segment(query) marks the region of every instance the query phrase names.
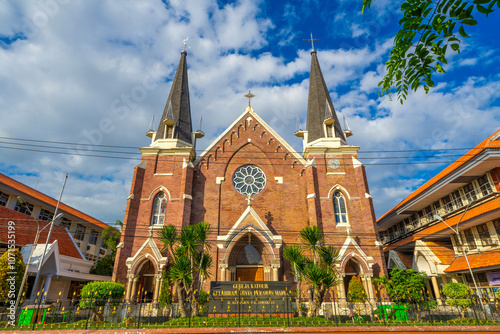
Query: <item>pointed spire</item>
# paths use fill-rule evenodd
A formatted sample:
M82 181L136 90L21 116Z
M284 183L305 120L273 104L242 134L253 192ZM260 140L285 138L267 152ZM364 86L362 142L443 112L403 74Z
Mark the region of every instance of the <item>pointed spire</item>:
M352 136L353 134L349 126L345 117L345 115L343 115L343 120L344 124L343 128L344 128L343 132L346 138Z
M154 132L154 116L153 114L151 121L147 132L149 133L150 132Z
M324 123L330 125L333 123L334 132L332 135L345 141L345 137L338 119L325 82L323 77L317 57L317 53L314 49L311 53L311 64L309 90L306 130L308 134L307 139L308 143L327 136L324 129Z
M183 140L185 142L192 144L192 128L189 93L187 67L186 59L187 53L184 49L181 53L181 57L178 66L161 120L158 129L156 137L158 139L169 139L165 137L167 136L170 138ZM173 126L173 132L169 131L165 131L167 126Z

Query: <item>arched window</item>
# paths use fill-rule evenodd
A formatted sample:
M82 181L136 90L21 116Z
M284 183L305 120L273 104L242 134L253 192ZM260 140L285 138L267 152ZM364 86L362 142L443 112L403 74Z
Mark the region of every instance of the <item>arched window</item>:
M335 218L336 224L347 224L348 222L346 206L345 201L343 194L339 191L335 191L333 198L334 208Z
M164 223L167 204L167 199L164 193L160 192L161 193L157 194L154 200L152 217L151 224L152 225L163 225Z

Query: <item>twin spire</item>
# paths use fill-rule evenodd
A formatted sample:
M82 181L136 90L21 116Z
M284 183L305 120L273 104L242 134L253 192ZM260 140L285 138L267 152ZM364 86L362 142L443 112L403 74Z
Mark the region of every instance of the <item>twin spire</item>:
M311 52L311 61L310 78L307 113L307 119L306 132L301 129L297 131L296 135L305 138L305 132L307 138L306 145L321 138L340 138L342 142L346 143L346 138L352 134L344 117L344 126L345 130L343 131L336 113L317 58L317 51L313 49ZM192 133L192 124L188 83L187 64L186 60L187 52L183 50L166 104L158 126L157 132L154 134L151 123L148 135L154 136L153 141L164 139L178 139L193 147L195 139L202 136L196 136L198 132L202 135L201 130L196 133ZM249 98L254 96L250 93L244 96Z

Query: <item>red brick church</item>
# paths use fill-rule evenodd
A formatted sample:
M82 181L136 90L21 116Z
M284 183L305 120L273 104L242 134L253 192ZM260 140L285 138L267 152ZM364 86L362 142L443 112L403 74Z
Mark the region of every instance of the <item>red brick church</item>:
M249 102L246 108L222 134L198 157L195 150L196 141L204 135L201 131L193 132L191 116L186 51L182 52L176 74L157 131L151 130L146 135L152 138L150 146L141 148L142 162L135 166L113 278L127 285L127 298L136 295L137 289L144 289L157 300L162 280L162 271L168 267L169 259L160 251L163 247L155 232L165 225L172 224L179 227L204 221L210 223L216 237L212 249L213 264L211 280L222 281L293 281L289 264L282 256L283 245L299 243L299 231L309 225L316 225L324 231L326 243L339 249L341 258L336 268L345 281L336 288L338 297L345 298L346 285L351 275L359 275L369 296L374 297L372 277L377 277L386 271L364 167L357 158L358 146L349 145L346 140L351 134L349 129L342 129L332 102L317 59L317 51L312 53L306 129L294 133L303 140L303 151L300 155L252 109ZM208 290L210 282L206 281L203 289Z

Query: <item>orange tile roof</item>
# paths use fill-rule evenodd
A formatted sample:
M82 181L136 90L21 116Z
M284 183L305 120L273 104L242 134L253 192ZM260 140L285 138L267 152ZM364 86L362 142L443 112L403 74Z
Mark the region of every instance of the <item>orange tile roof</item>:
M12 220L15 224L15 245L24 246L28 244L33 244L37 233L37 221L32 217L7 208L0 205L0 238L2 243L7 243L8 227L8 222ZM57 240L59 245L59 254L81 259L82 257L71 237L65 228L55 225L54 225L50 240L49 242L51 243ZM40 235L38 242L38 244L45 244L48 234L49 228L46 228ZM43 228L49 222L38 220L41 228Z
M425 237L444 230L449 229L448 225L453 226L456 226L462 215L456 215L447 219L446 220L447 225L443 222L437 223L405 238L394 243L386 247L384 247L384 251L388 251L397 248L397 247L414 241L419 240ZM469 209L465 214L462 219L461 223L465 222L468 220L486 213L500 208L500 197L496 197L488 201L476 206Z
M435 241L427 241L426 244L430 249L438 258L441 262L443 264L451 264L456 258L455 253L452 246L451 245L451 241L447 242Z
M0 174L0 182L23 193L27 195L35 198L51 206L56 207L58 201L38 191L15 180L1 173ZM63 203L60 203L59 208L62 211L66 212L104 229L108 227L108 225L86 214L67 205Z
M428 189L439 181L444 177L450 174L464 164L473 158L487 148L500 148L500 140L493 140L491 139L500 133L500 130L498 130L457 160L451 164L412 193L393 208L387 212L377 220L377 222L381 220L390 214L403 205L407 203Z
M500 265L500 250L493 250L477 254L467 255L470 265L471 269L483 268ZM464 256L463 256L456 259L448 268L443 271L448 272L454 272L459 271L468 270L467 262Z
M409 254L398 251L396 251L397 254L400 259L403 263L407 269L411 269L413 265L413 254Z

